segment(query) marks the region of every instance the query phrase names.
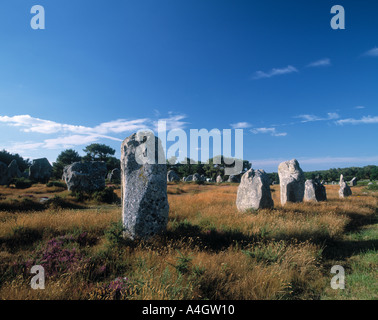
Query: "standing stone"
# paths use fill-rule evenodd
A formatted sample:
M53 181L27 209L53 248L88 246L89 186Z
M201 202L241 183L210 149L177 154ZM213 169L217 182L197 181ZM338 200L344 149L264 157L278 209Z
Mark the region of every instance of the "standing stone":
M222 179L221 175L218 175L216 179L216 183L223 183L223 179Z
M350 183L350 186L357 186L357 178L355 177L350 181L349 185Z
M278 172L280 181L280 196L282 205L286 204L287 201L294 202L302 202L304 195L304 186L305 180L303 172L299 165L298 161L294 158L293 160L287 161L280 164L278 168Z
M76 162L63 168L63 174L62 178L66 183L69 191L77 191L90 192L103 190L105 187L105 178L107 170L105 162L94 161L92 162Z
M116 168L114 169L108 174L107 178L109 181L110 182L115 183L119 183L120 181L121 174L120 169Z
M317 201L315 202L322 201L327 201L326 190L323 184L319 183L319 181L317 180L307 180L305 183L305 187L304 200L307 201Z
M266 208L272 208L274 204L271 196L270 185L270 180L268 175L262 170L257 170L249 169L242 177L241 182L238 188L237 195L236 205L238 210L243 212L250 209L254 209L254 210Z
M353 194L350 188L344 180L343 175L340 176L340 180L339 184L340 186L339 193L339 197L342 198L348 197Z
M16 160L12 160L8 167L8 175L10 179L19 178L23 175L22 174L20 171Z
M48 182L51 176L52 172L52 167L48 160L45 158L40 158L42 159L37 159L33 160L32 164L29 168L29 177L32 181L44 183Z
M167 195L167 168L165 162L164 151L160 139L156 137L150 132L138 132L125 139L122 144L121 149L121 167L122 189L122 213L123 223L125 230L124 236L133 239L147 239L152 236L166 230L168 219L169 207Z
M195 181L193 179L193 175L189 175L189 176L185 178L185 182L190 182Z
M197 182L197 181L201 181L201 176L197 173L196 172L193 176L193 177L192 181Z
M233 183L240 183L241 179L240 175L230 175L228 179L228 182Z
M180 181L180 179L176 172L174 170L170 170L169 172L168 170L167 177L167 182L176 182Z

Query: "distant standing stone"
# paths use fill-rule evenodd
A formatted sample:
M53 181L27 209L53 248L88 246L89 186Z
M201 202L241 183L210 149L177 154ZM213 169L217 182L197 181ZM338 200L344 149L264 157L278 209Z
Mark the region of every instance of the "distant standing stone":
M228 182L233 183L240 183L241 179L240 175L230 175L228 181Z
M219 175L218 175L216 179L216 183L222 183L223 181L222 177Z
M107 178L109 181L110 182L115 183L119 183L120 181L121 174L120 169L116 168L114 169L109 173Z
M169 172L168 170L167 177L167 182L176 182L180 181L180 179L176 172L174 170L170 170Z
M305 180L303 172L299 165L298 161L294 158L293 160L287 161L280 164L278 168L278 172L280 181L280 193L281 203L283 206L287 202L302 202L304 195L304 186Z
M241 177L241 182L238 188L237 195L236 205L238 210L243 212L250 209L258 210L256 209L272 208L274 205L271 195L270 186L270 180L268 175L262 170L256 170L250 169Z
M161 141L150 132L140 132L130 136L123 141L121 148L121 167L122 189L122 211L123 223L125 230L125 237L133 239L147 239L154 235L166 230L168 219L169 207L167 195L167 168L165 163L165 159L159 164L155 156L157 151L160 158L164 155ZM155 145L155 152L151 151L151 145ZM143 157L148 157L148 161Z
M103 190L105 187L105 178L107 170L105 162L94 161L92 162L76 162L65 167L64 166L62 179L66 182L69 191L77 191L90 192Z
M355 176L350 182L350 186L357 186L357 179Z
M184 181L186 182L190 182L195 181L193 179L193 175L190 175L186 177Z
M42 159L37 159L33 160L32 164L29 168L29 177L32 181L44 183L48 182L51 176L52 172L52 167L48 160L45 158L40 158Z
M307 201L317 201L315 202L322 201L326 201L327 199L325 186L316 180L307 180L305 183L305 189L304 200Z
M352 192L350 188L344 180L343 175L340 176L340 180L339 184L340 186L339 193L339 197L342 198L348 197L352 195Z

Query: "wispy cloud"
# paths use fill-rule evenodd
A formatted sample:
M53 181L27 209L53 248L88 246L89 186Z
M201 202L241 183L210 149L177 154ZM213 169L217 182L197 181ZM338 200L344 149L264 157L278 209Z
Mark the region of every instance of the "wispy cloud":
M378 123L378 116L372 116L368 115L370 116L365 116L360 119L349 118L347 119L341 119L337 121L335 122L340 125L349 124L355 125L360 124L374 124Z
M355 109L364 109L367 107L363 106L356 106Z
M374 48L369 50L363 54L363 56L376 57L378 57L378 48L376 47Z
M326 58L312 62L305 67L319 67L330 66L331 64L331 60L329 58Z
M237 123L231 124L230 126L234 129L243 129L250 128L252 125L250 123L246 122L239 122Z
M53 149L67 148L96 142L102 139L106 139L116 141L123 141L119 138L112 135L134 132L144 129L149 129L157 131L157 120L153 120L149 118L135 119L134 120L120 119L101 123L94 127L66 124L44 119L36 118L29 115L18 115L14 116L0 116L0 123L11 126L20 128L21 131L27 133L36 133L56 136L42 141L21 142L21 143L16 142L6 148L9 150L19 149L28 150L35 150L40 148ZM184 115L170 113L167 118L159 119L165 121L167 126L167 130L171 130L176 128L183 129L187 123L183 120L187 117Z
M259 71L256 72L253 78L253 79L258 80L256 79L270 78L275 76L289 74L294 73L298 73L299 71L293 66L290 65L284 68L274 68L267 72Z
M305 114L297 116L295 117L302 119L302 123L318 121L321 121L334 120L339 118L339 115L336 113L327 113L327 117L320 117L315 115Z
M285 136L288 134L285 132L280 132L282 133L277 132L276 128L253 128L255 129L251 129L250 131L255 134L270 134L271 136L280 137Z

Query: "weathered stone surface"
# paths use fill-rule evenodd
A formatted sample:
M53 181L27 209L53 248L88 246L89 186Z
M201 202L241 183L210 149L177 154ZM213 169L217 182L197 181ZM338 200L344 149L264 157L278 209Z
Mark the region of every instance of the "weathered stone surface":
M223 181L222 177L219 175L218 175L216 179L216 183L222 183Z
M357 178L355 177L350 181L349 185L350 183L350 186L357 186Z
M174 170L170 170L169 172L168 170L167 177L167 182L176 182L180 181L180 179L178 175Z
M125 237L133 239L147 239L152 236L166 230L168 219L169 207L167 195L167 169L164 158L159 161L155 157L156 151L161 159L164 154L160 139L156 137L150 132L140 132L125 139L122 144L121 151L122 205L122 212L123 222L125 229ZM154 145L155 151L150 150Z
M190 182L195 181L193 179L193 175L190 175L186 177L184 181L186 182Z
M105 188L105 178L107 171L106 164L103 162L93 161L95 162L76 162L68 166L64 167L63 171L63 175L62 179L67 183L68 190L75 191L92 192L101 190Z
M1 162L0 163L0 185L9 185L14 178L19 178L23 175L22 174L19 169L16 160L12 160L8 167L5 163Z
M109 181L110 182L115 183L119 183L121 178L121 173L120 169L116 168L114 169L108 174L107 178Z
M342 198L348 197L353 194L350 188L344 180L343 175L340 176L340 180L339 184L340 186L339 193L339 197Z
M317 180L307 180L305 183L305 187L304 200L307 201L317 201L315 202L322 201L327 201L326 190L323 184L319 183L319 181Z
M51 176L52 172L52 167L48 160L45 158L40 158L42 159L37 159L33 160L32 164L29 168L29 177L32 181L44 183L48 182Z
M192 181L197 182L197 181L201 181L201 176L197 173L196 172L193 176L193 177Z
M255 209L272 208L274 204L271 196L270 185L270 180L268 175L262 170L257 170L249 169L242 177L241 182L238 188L236 204L239 211L245 211L251 209Z
M230 175L228 179L228 182L235 183L240 183L241 179L241 176L239 175Z
M294 158L293 160L287 161L280 164L278 168L278 172L280 181L280 196L282 205L286 204L287 201L292 202L302 202L304 195L304 186L305 180L303 172L299 165L298 161Z

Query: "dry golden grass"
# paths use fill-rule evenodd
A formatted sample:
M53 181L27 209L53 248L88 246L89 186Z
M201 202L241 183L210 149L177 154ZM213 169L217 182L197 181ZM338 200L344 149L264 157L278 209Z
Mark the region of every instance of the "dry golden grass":
M279 203L279 186L272 186L275 209L240 214L235 207L237 185L226 185L168 184L170 211L167 233L145 242L135 243L114 243L105 234L114 222L120 221L121 209L116 206L106 206L81 210L48 210L39 212L17 213L0 212L0 259L2 263L0 291L1 299L196 299L319 299L329 282L329 269L325 270L323 252L329 243L343 240L346 232L357 228L376 214L378 197L373 193L365 194L361 187L353 188L353 196L347 199L338 199L338 186L327 186L328 202L289 204L283 207ZM45 290L33 291L29 285L31 274L11 274L11 266L22 262L50 239L61 235L74 234L76 230L89 233L95 241L78 249L91 261L83 260L80 272L59 275L47 279ZM40 235L28 246L11 246L19 228ZM127 277L129 282L120 296L109 288L109 283L118 277ZM98 277L93 276L93 263L106 266L108 272ZM10 193L9 189L1 188L0 194L15 198L26 191ZM26 193L47 191L41 185Z

